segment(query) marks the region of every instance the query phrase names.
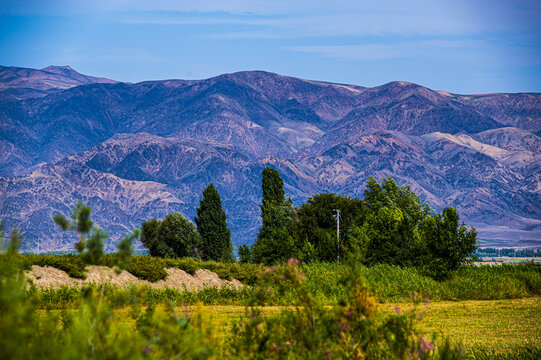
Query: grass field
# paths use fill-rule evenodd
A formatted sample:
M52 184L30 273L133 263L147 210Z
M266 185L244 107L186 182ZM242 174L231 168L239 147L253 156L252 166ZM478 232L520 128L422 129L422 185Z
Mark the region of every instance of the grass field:
M442 334L451 338L453 342L461 342L468 351L474 348L485 348L499 352L505 352L529 344L541 344L541 297L523 299L484 301L434 302L425 309L419 308L425 315L419 322L419 329L426 334ZM391 311L391 305L385 304L386 310ZM411 304L404 307L410 308Z
M509 256L494 257L482 256L480 262L477 262L477 264L485 265L506 264L518 264L526 262L532 263L541 264L541 257L507 257Z
M541 344L541 297L521 299L476 301L442 301L417 306L416 311L419 315L418 326L419 330L432 339L442 339L448 336L452 342L463 344L466 352L470 353L474 350L483 349L500 353L507 353L531 344ZM245 308L241 306L200 306L189 307L194 311L199 311L210 317L215 325L222 328L223 334L227 333L231 323L239 318L244 314ZM414 306L410 303L400 304L380 304L384 311L395 312L397 306L403 311L412 311ZM276 315L288 307L269 306L261 308L263 315Z

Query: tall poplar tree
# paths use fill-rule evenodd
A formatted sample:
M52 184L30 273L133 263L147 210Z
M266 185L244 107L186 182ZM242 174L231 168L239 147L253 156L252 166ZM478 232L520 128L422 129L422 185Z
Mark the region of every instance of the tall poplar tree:
M253 245L253 260L260 263L271 264L286 260L294 254L293 238L291 237L289 228L291 223L292 204L290 199L286 200L284 196L283 181L278 171L266 166L262 173L262 193L263 193L261 209L262 222L263 224L256 241Z
M230 235L230 230L227 228L225 211L223 210L220 195L211 182L203 192L203 197L197 210L197 215L194 219L202 241L201 256L203 260L230 261L232 258L232 254L233 246Z

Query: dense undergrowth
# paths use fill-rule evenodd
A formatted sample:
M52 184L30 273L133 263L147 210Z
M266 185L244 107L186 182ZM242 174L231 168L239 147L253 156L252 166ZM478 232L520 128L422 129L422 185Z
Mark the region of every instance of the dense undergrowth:
M390 302L398 302L416 299L447 300L488 300L522 298L541 294L541 266L537 264L526 263L518 265L482 266L471 266L465 267L454 273L452 277L444 281L437 281L423 274L415 268L402 268L397 266L382 264L371 267L360 266L360 270L368 280L372 289L381 301ZM307 283L314 293L327 299L331 302L337 299L337 295L341 290L337 281L344 269L343 265L324 263L303 266L307 279Z
M384 264L369 267L360 265L358 269L367 280L371 289L381 302L411 302L417 299L444 300L488 300L521 298L541 295L541 265L525 263L517 265L483 266L467 266L456 272L446 281L437 281L423 274L415 268L405 268ZM144 304L150 304L171 301L177 304L195 304L200 302L207 305L242 305L256 294L263 285L261 281L262 274L272 268L251 264L224 263L197 260L192 258L174 259L164 259L147 256L132 256L127 265L127 270L140 279L155 281L165 278L167 274L165 269L175 267L193 275L198 269L207 269L217 273L220 278L229 280L235 278L247 285L240 290L207 288L201 291L180 291L172 289L155 289L148 286L142 286L125 289L120 289L110 285L103 285L104 293L115 302L120 298L137 296ZM346 291L339 281L348 266L335 263L317 263L301 265L302 270L306 277L305 286L309 288L312 294L328 305L336 304ZM80 258L75 255L17 255L17 262L25 269L29 269L31 265L50 266L66 271L71 277L84 278L84 264ZM63 308L78 304L83 290L68 287L59 289L34 289L44 307L52 306ZM296 293L294 288L267 298L270 305L288 305L293 303ZM104 264L113 267L114 261L113 255L106 255ZM268 284L273 289L278 284ZM96 289L101 287L92 285Z

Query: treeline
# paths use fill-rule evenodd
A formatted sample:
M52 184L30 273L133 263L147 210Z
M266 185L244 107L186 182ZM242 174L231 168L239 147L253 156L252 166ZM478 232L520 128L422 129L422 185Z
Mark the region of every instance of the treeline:
M541 257L541 249L524 249L502 248L481 248L476 251L476 256L481 257Z
M438 279L444 278L451 272L459 268L477 250L475 228L468 228L460 221L458 212L452 207L445 208L440 215L419 199L408 186L400 186L390 176L379 182L370 176L362 199L328 193L315 195L299 207L293 207L291 199L285 199L282 177L274 168L266 167L262 174L262 199L261 208L262 226L252 247L242 244L238 249L239 261L271 265L283 262L290 258L299 259L306 263L315 262L330 262L345 258L352 252L360 253L363 264L369 265L384 263L402 266L413 266ZM221 205L220 196L211 183L203 192L203 197L197 210L195 226L179 213L170 214L162 220L150 219L142 224L141 239L152 255L166 258L189 256L199 257L205 260L229 261L233 259L230 232L226 224L226 217ZM337 235L337 216L339 216L339 226Z

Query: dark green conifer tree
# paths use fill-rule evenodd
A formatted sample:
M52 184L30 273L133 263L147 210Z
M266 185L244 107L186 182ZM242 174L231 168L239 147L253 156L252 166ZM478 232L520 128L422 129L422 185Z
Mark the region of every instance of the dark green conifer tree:
M211 182L203 192L203 197L197 210L197 215L194 219L202 241L201 254L202 259L206 260L225 261L230 261L232 258L233 245L231 241L230 230L227 228L225 211L223 210L220 195Z

